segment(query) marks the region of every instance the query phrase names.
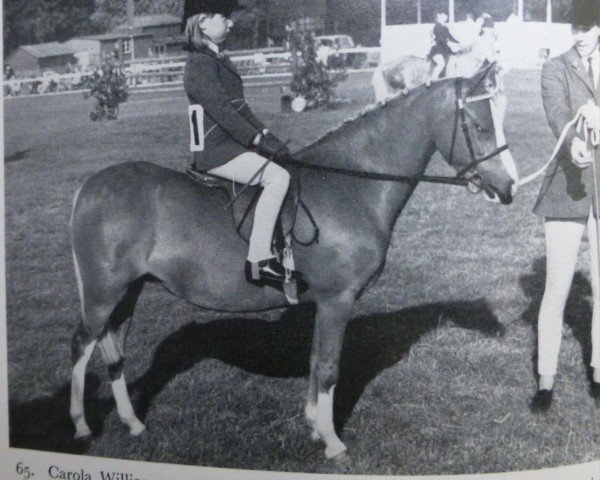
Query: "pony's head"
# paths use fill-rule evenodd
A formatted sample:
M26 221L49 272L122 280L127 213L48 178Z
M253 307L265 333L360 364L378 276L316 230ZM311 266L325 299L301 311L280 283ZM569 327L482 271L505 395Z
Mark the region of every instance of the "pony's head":
M459 176L464 176L470 179L470 187L484 190L489 201L510 204L516 192L518 181L517 169L505 141L503 123L506 107L506 99L502 92L496 64L492 63L476 73L472 78L447 80L446 85L455 87L447 89L449 94L436 113L436 147L452 167L456 169Z

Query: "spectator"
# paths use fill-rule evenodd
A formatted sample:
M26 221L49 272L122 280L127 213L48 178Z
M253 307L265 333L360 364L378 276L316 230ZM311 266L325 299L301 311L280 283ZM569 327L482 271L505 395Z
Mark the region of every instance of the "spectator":
M533 412L544 412L550 409L562 335L564 312L576 266L581 239L587 226L589 241L593 312L591 322L591 366L592 373L591 392L596 401L600 400L600 280L598 250L598 206L594 186L600 179L594 173L593 162L600 158L600 150L582 138L572 126L567 132L563 148L547 171L534 208L534 213L544 218L546 253L546 274L545 289L538 316L538 356L537 369L539 376L538 390L529 406ZM598 101L600 90L600 11L597 0L574 0L571 12L571 29L574 43L573 48L544 64L541 76L542 98L548 122L555 136L559 137L565 126L579 112L584 120L584 128L600 132L600 108Z

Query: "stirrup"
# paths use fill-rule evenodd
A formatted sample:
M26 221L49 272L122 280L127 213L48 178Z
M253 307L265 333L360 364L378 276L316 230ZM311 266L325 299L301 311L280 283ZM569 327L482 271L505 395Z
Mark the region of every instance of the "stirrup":
M295 271L290 272L289 276L286 276L286 270L276 258L272 256L272 258L254 262L246 261L245 266L245 275L247 280L252 283L258 283L266 281L283 283L286 279L291 280L296 280L302 277L302 275L299 271Z

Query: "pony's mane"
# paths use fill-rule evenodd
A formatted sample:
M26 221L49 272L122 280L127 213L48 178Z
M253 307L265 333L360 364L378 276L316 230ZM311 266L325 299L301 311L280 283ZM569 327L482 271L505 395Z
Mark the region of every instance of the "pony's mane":
M314 146L323 142L346 128L357 121L373 115L385 108L389 106L400 102L404 100L410 100L438 86L446 83L450 80L455 80L445 78L419 85L411 89L406 89L396 93L392 96L384 101L370 104L354 115L343 120L342 123L329 130L309 146Z

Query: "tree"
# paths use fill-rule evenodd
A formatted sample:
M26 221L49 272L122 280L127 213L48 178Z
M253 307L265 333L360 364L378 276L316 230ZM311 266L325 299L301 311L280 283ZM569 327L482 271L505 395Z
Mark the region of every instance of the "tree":
M313 32L299 31L290 25L288 39L292 61L292 79L290 87L292 92L306 100L306 108L315 108L326 105L334 107L334 90L339 80L343 79L346 75L345 71L339 72L332 77L323 64L317 60L316 45Z
M98 24L102 26L104 31L126 22L126 2L123 0L95 0L96 7L93 20ZM177 16L182 15L183 5L183 0L134 0L135 16L151 14L171 14Z
M94 0L79 0L75 2L68 0L4 0L4 42L5 54L9 54L13 50L20 45L30 44L53 41L63 41L76 35L93 33L99 29L91 19L95 8Z

